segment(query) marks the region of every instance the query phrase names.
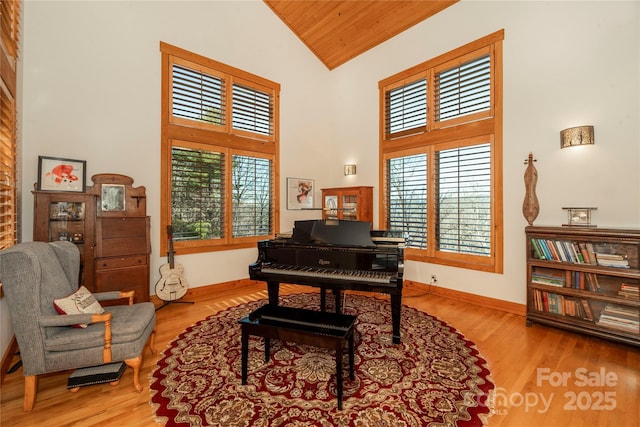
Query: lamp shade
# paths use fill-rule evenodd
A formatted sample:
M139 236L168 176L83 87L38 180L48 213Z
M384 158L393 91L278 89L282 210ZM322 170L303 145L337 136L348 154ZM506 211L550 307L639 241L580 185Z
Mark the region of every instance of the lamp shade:
M594 126L584 125L586 126L581 126L565 129L560 132L561 142L561 148L583 145L590 145L595 143L594 130Z
M348 164L344 165L344 174L345 176L350 175L356 175L356 165L354 164Z

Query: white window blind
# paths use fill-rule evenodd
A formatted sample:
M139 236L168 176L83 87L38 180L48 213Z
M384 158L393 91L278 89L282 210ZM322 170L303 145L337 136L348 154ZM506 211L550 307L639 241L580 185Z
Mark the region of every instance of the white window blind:
M218 77L177 64L173 64L172 71L172 113L175 117L209 123L220 126L225 125L225 81Z
M490 255L491 251L491 150L490 143L446 150L436 152L437 176L437 193L439 202L437 208L437 245L439 250L453 252L478 255Z
M234 82L232 93L232 127L236 129L268 136L273 134L272 123L273 125L273 107L272 98L270 94L259 90L235 83Z
M424 78L390 90L386 92L386 109L385 113L386 121L386 134L390 136L400 133L404 134L414 132L425 131L427 123L427 80Z
M387 209L388 227L390 231L399 232L405 237L407 246L422 248L426 248L427 242L427 154L422 154L414 155L389 159L387 163L388 174L387 183L388 202Z
M435 120L439 122L451 119L469 115L483 111L488 111L491 107L491 56L487 54L462 64L436 73L435 78L436 103L435 108Z

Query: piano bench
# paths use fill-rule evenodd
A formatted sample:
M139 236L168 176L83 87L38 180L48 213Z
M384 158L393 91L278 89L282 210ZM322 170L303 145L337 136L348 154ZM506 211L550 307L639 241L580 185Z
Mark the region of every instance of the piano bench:
M338 409L342 409L343 390L342 385L342 364L343 344L347 342L349 361L349 378L354 381L354 328L356 317L351 315L288 307L266 304L240 320L242 335L242 385L247 384L248 356L248 340L251 335L263 337L265 341L265 362L269 362L270 342L271 338L307 345L335 350Z

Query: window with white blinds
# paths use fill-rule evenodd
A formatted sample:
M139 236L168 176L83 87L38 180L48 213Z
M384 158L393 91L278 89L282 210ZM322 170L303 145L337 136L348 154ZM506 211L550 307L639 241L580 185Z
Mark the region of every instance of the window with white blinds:
M436 151L437 202L436 228L437 232L436 241L438 250L458 253L488 256L491 252L491 157L490 144L482 144L465 147Z
M381 216L383 227L403 234L407 242L406 258L486 271L502 272L502 200L498 195L502 193L502 101L500 97L502 81L502 49L503 31L499 31L392 76L379 82L381 112L384 118L380 131L381 173L385 178L380 198L384 201Z
M16 66L18 54L18 39L21 2L17 0L2 0L0 4L0 55L4 56L0 60L3 65L0 86L0 251L17 243L17 230L18 224L17 179L16 118L16 103L15 105L17 83Z
M232 160L232 180L233 190L232 194L233 206L233 237L243 237L270 234L272 227L271 203L272 185L272 162L268 159L239 155L233 155Z
M400 133L425 131L427 122L427 82L425 77L418 80L396 88L391 89L386 92L385 113L386 119L386 131L387 135L397 135Z
M451 119L458 118L487 111L491 109L491 56L487 54L471 60L463 64L437 72L435 76L435 121L440 122Z
M388 200L387 207L388 229L405 237L407 246L419 248L426 248L427 240L427 212L425 208L427 204L427 154L418 154L388 159L387 164L388 175L387 186Z
M271 98L270 94L256 89L238 84L233 84L232 95L232 118L233 128L236 129L263 135L272 135L272 119L273 115Z
M204 122L220 126L225 125L225 81L221 78L177 64L173 64L172 71L172 113L174 117Z
M224 238L224 172L225 158L224 154L219 152L199 149L193 149L174 146L172 150L171 176L172 186L172 221L174 241L216 239Z
M162 164L168 172L162 174L161 230L171 223L173 227L175 248L185 253L254 246L257 241L274 235L278 223L277 194L274 178L278 166L278 101L280 85L266 79L161 42L163 81L168 82L163 88Z

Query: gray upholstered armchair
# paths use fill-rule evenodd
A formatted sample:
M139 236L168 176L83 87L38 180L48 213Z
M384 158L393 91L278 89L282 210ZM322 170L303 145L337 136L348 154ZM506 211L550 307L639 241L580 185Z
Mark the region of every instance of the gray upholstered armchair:
M149 302L133 304L133 293L109 292L92 294L99 301L129 297L129 305L106 306L103 314L79 314L59 315L52 300L66 297L78 290L78 285L80 254L75 245L69 242L29 242L18 244L0 252L0 277L12 320L12 324L21 355L25 380L24 411L32 410L35 402L39 375L47 373L100 365L106 363L122 361L133 368L134 384L137 391L142 390L139 378L145 344L149 342L150 351L154 354L155 306ZM71 327L78 324L89 324L86 328Z

